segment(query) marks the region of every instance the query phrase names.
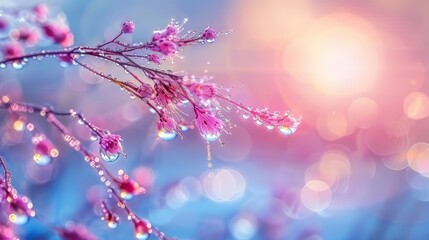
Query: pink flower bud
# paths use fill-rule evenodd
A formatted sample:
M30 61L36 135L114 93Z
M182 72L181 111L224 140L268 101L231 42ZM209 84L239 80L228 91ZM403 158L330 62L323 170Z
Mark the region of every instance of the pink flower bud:
M213 141L218 139L223 129L223 124L224 123L208 110L196 107L195 109L196 115L195 123L204 139L208 141Z
M9 221L18 225L21 225L26 223L30 217L34 217L36 214L34 210L33 209L33 205L27 197L22 197L18 196L17 198L13 198L9 196L10 197L6 200L9 202Z
M203 83L193 82L186 85L191 93L198 97L202 100L207 100L211 98L215 95L216 91L215 85L212 83Z
M86 227L82 225L69 224L69 225L63 228L59 229L58 230L59 235L65 240L97 240L97 236L96 238L92 233L88 231Z
M143 83L142 84L138 89L137 92L139 93L140 97L145 98L150 98L154 92L154 89L149 84Z
M174 35L178 34L179 31L177 26L173 25L168 25L166 29L165 30L165 34L168 35Z
M38 33L35 29L31 28L21 28L18 33L19 34L18 39L30 45L34 45L39 41L39 37Z
M151 223L148 220L144 219L138 219L134 221L135 235L137 239L141 239L145 240L150 238L150 236L153 231Z
M159 130L163 130L168 132L172 132L176 131L177 125L173 118L169 117L164 115L159 121L158 124L158 128Z
M134 25L133 21L127 21L123 23L122 28L122 32L126 34L133 33L135 29L135 23Z
M150 54L147 56L147 60L154 63L159 64L161 64L161 59L158 54Z
M2 51L4 58L13 58L21 56L24 54L24 51L22 47L19 43L15 42L8 42L3 46Z
M101 137L99 142L100 146L100 152L103 159L103 160L108 161L113 161L117 160L120 154L123 153L123 148L120 142L121 141L123 140L121 136L114 134L106 133Z
M34 14L35 14L39 21L44 21L46 20L48 16L49 10L46 4L40 3L36 5L35 5L32 10Z
M202 38L208 42L212 42L217 38L217 34L211 27L207 27L209 28L206 28L202 34Z
M47 23L42 26L42 28L46 36L51 39L56 43L62 45L60 46L67 47L73 45L74 40L74 36L73 35L70 31L67 26L64 26L53 23Z
M4 17L0 17L0 31L2 31L6 30L8 26L8 22L6 18Z

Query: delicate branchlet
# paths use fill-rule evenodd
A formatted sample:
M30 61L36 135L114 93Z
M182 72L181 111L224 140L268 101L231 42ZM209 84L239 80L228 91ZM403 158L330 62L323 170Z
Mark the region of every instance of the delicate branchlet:
M56 117L65 116L77 118L79 123L85 125L92 133L92 141L99 138L101 150L111 153L122 153L123 149L119 142L122 138L120 136L101 129L91 123L80 113L72 109L67 112L60 112L56 111L51 107L45 107L32 104L10 102L9 97L3 96L0 100L0 109L5 109L11 114L25 113L30 114L39 114L43 117L55 128L62 134L66 143L71 147L82 154L89 165L97 171L101 181L108 187L108 192L110 193L110 197L115 199L118 206L126 211L134 226L141 226L135 222L140 219L127 205L126 201L138 195L143 194L147 191L122 170L118 170L118 175L114 176L104 165L100 158L91 153L83 147L80 140L73 136L70 132ZM37 131L33 123L27 122L23 122L25 118L21 117L17 119L21 123L16 125L16 130L22 131L21 125L26 124L26 130L34 133L33 142L37 151L45 153L52 153L52 144L45 135ZM80 227L66 228L59 229L58 233L65 239L75 239L90 240L93 235L89 234L85 231L82 232ZM103 218L111 229L118 224L119 219L115 213L107 208L106 202L104 202L103 209ZM16 212L22 213L22 204L18 200L12 209L18 209ZM156 236L161 240L166 239L164 235L157 230ZM108 163L111 159L103 158ZM11 175L7 172L7 176ZM149 231L148 236L151 236Z
M27 197L18 195L17 191L13 187L11 184L11 176L9 172L6 167L5 163L2 157L0 157L0 164L3 169L4 173L4 177L0 177L0 204L4 205L5 212L8 216L9 221L18 225L25 224L29 218L34 217L36 213L31 202Z
M117 228L119 221L119 216L108 208L107 205L107 201L102 201L101 205L102 209L102 218L100 218L104 221L106 221L109 228L113 229Z
M51 56L56 56L60 58L62 63L77 64L124 89L134 98L140 99L159 115L158 129L160 138L171 139L182 129L179 125L190 126L194 123L205 140L212 141L219 138L223 132L230 133L230 121L225 113L233 107L242 112L244 118L253 118L258 125L264 125L269 129L278 128L283 134L290 134L294 132L300 123L300 119L287 112L283 115L263 109L254 110L232 100L224 94L224 90L211 81L210 77L204 77L182 75L146 66L141 60L145 60L159 64L161 60L160 55L171 56L176 54L183 47L198 43L211 42L217 38L218 34L211 28L206 28L201 34L183 34L183 24L173 21L165 28L155 31L150 41L145 43L138 43L130 44L120 41L121 35L132 33L135 27L133 22L129 21L124 23L120 32L115 38L93 48L89 47L78 47L59 51L41 52L4 60L0 64L6 64L12 62L20 61L25 58ZM127 80L119 80L110 74L106 74L95 69L83 62L82 56L94 57L113 63L122 68L131 77ZM114 160L122 153L121 139L115 135L107 135L100 138L100 142L103 158ZM194 110L193 118L188 114L184 113L185 105L191 104ZM144 82L142 78L146 78L153 83Z

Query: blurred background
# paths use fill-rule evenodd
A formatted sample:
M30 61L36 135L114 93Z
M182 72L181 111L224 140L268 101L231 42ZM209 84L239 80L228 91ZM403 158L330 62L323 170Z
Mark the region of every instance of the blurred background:
M130 200L130 205L139 215L147 218L168 236L180 239L273 239L321 240L326 239L427 239L429 219L429 86L427 72L429 65L429 0L274 0L258 1L134 0L122 1L100 0L47 0L53 10L66 15L77 45L95 45L115 35L124 20L133 20L137 26L134 34L124 39L128 41L147 41L153 30L166 26L172 18L190 18L185 29L202 30L208 26L224 33L215 43L190 47L180 53L185 59L176 59L174 64L166 63L165 68L214 77L216 82L232 89L233 98L248 105L282 111L290 110L294 115L303 116L303 122L295 135L285 136L276 131L269 131L231 112L231 120L239 125L221 139L226 145L212 144L213 168L207 168L206 144L196 131L184 132L184 139L164 140L159 138L156 131L156 118L144 104L130 99L126 93L77 67L62 68L55 59L31 62L22 70L5 69L0 72L0 93L15 99L42 104L49 103L59 110L80 109L92 122L123 136L128 159L122 158L108 166L113 172L123 168L148 189L148 194ZM3 151L11 170L15 187L32 199L39 216L46 223L59 226L70 220L85 225L101 239L133 239L133 227L124 220L116 230L110 230L99 218L100 209L94 206L106 192L95 172L84 163L81 156L67 148L55 130L36 120L61 152L53 164L44 167L34 166L29 135L13 139ZM17 229L24 239L57 239L47 227L36 220L31 220L28 224ZM98 151L98 144L89 141L89 134L85 128L71 121L68 126L94 151ZM0 4L31 5L37 2L28 0L12 1L0 0Z

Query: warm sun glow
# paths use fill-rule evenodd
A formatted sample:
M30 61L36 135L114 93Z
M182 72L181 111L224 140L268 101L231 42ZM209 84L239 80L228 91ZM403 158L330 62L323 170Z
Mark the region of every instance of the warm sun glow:
M315 27L310 30L303 37L299 39L300 43L293 45L287 52L288 56L292 50L295 59L285 59L285 68L297 78L309 84L322 94L333 95L344 95L360 93L370 89L376 80L379 69L379 56L377 48L377 42L373 32L369 26L364 21L357 17L349 14L335 14L315 22Z

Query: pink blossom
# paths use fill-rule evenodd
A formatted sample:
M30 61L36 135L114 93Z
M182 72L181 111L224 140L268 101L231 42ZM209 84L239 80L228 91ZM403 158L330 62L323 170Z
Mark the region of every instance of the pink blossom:
M171 55L177 53L177 52L179 48L181 39L176 35L178 34L180 30L178 26L174 25L169 25L163 30L155 31L153 35L151 45L149 48L154 51L159 52L165 55Z
M130 177L121 170L119 172L119 179L115 178L113 178L113 180L117 185L120 191L120 197L126 200L130 200L131 199L135 196L137 195L146 193L146 189L142 187L135 181L129 178Z
M208 42L212 42L217 38L217 34L211 27L207 27L209 28L206 28L202 34L202 38Z
M118 183L118 186L120 190L120 196L124 199L128 200L132 198L134 196L145 193L146 191L146 189L142 187L136 182L130 179L124 179Z
M6 29L8 26L8 22L6 18L4 17L0 17L0 31L6 30Z
M24 50L22 46L19 43L15 42L8 42L3 46L2 51L4 58L13 58L21 56L24 54Z
M140 97L145 98L150 98L154 92L154 90L151 85L150 85L146 83L142 83L142 84L137 90L138 94L139 92Z
M72 64L73 62L73 57L71 55L67 54L61 54L63 55L59 55L58 57L60 60L61 61L68 64Z
M30 217L34 217L36 214L33 208L33 205L30 200L26 197L23 197L19 196L17 197L8 199L10 212L18 216L25 216L28 218L20 219L18 220L23 221L25 222L16 222L16 224L24 224L27 220Z
M212 113L212 112L202 108L196 107L195 109L196 117L195 122L200 132L200 133L205 139L210 141L215 140L220 136L221 132L223 129L223 122Z
M158 54L150 54L147 56L147 60L154 63L159 64L161 64L161 59Z
M39 41L39 37L38 33L35 29L31 28L21 28L18 33L18 39L25 42L30 45L34 45Z
M203 83L193 82L186 85L191 93L196 96L203 100L207 100L213 97L215 94L216 93L215 84L211 83Z
M156 95L156 99L157 103L163 107L166 107L171 101L171 100L170 96L166 94L165 90L158 84L156 84L155 87Z
M154 42L154 43L156 46L153 50L157 51L165 55L171 55L177 53L179 46L174 42L170 40L162 38Z
M121 141L123 140L121 136L114 134L104 134L100 139L99 143L101 147L104 151L109 153L112 154L118 154L123 152L123 148L120 142Z
M97 240L98 238L91 233L84 225L80 225L70 224L69 225L63 228L59 229L58 230L59 235L65 240Z
M151 223L148 220L144 219L135 219L134 222L135 234L136 238L141 239L149 239L151 233L153 232Z
M168 25L166 29L165 30L165 34L167 35L174 36L172 35L177 35L179 33L179 29L178 26L174 25Z
M40 3L36 5L35 5L32 10L37 17L39 21L44 21L46 20L48 16L49 10L46 4Z
M158 129L162 129L168 132L174 132L176 129L177 124L176 123L174 119L170 117L163 115L160 119L158 123Z
M133 21L127 21L123 23L122 28L122 32L126 34L133 33L135 29L135 23L134 25Z
M67 26L55 24L56 23L48 23L44 25L43 24L42 28L46 36L51 39L56 43L62 45L60 46L67 47L73 45L74 40L74 36L73 35L70 31Z

